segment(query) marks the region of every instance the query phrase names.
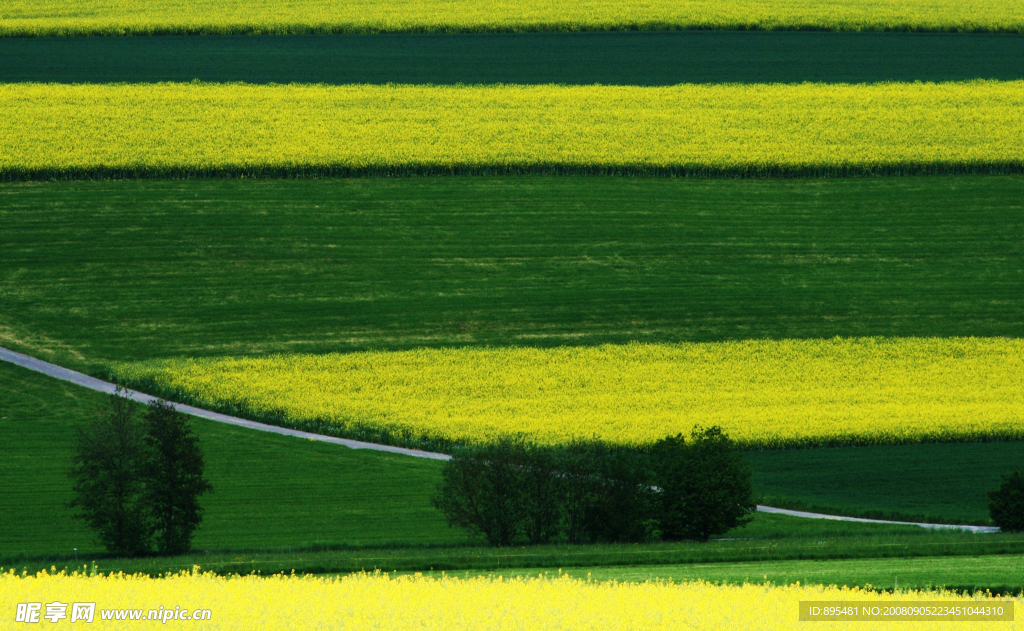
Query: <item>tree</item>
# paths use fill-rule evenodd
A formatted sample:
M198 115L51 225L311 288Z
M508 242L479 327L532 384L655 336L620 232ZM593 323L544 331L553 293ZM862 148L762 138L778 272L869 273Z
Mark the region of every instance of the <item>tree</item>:
M182 554L190 549L192 536L203 518L198 496L213 489L208 481L203 477L204 459L197 440L183 415L166 402L158 401L148 407L145 417L147 452L149 456L145 474L147 507L151 514L158 553L166 555Z
M570 544L579 544L586 541L589 516L593 514L600 492L600 486L592 455L594 444L575 438L572 442L558 449L556 457L556 466L562 477L562 492L561 497L564 519L564 531Z
M523 531L525 524L523 467L525 459L525 441L520 437L505 436L487 446L460 448L446 464L442 473L442 481L432 502L444 515L450 526L457 526L481 533L492 546L508 546Z
M612 445L596 440L590 448L591 473L588 477L592 483L592 501L586 513L584 528L589 541L607 543L643 542L654 538L652 503L653 496L652 479L649 469L648 451L634 447Z
M650 485L649 459L646 451L630 447L612 446L599 440L582 440L576 439L558 450L557 468L561 476L563 490L560 497L564 512L564 531L570 543L599 542L638 542L653 539L651 500L653 494Z
M76 496L71 505L79 509L77 515L95 531L102 544L112 553L123 556L138 556L152 552L153 539L160 554L178 554L188 550L192 536L202 517L197 496L211 489L209 482L203 478L203 458L197 442L184 417L166 402L157 402L149 406L142 420L138 418L136 405L119 389L93 421L78 432L71 475Z
M124 556L135 556L149 552L152 536L151 514L146 501L145 474L149 460L144 429L135 414L134 404L119 391L110 397L108 406L99 412L93 422L78 431L71 475L76 496L71 505L79 510L77 516L85 521L96 533L101 543L112 553Z
M523 453L522 477L523 527L527 540L534 545L547 543L561 532L563 524L564 502L564 475L557 470L555 457L551 449L527 443Z
M1003 531L1024 531L1024 475L1020 472L1015 472L1008 476L1004 476L999 489L988 493L990 514L993 522Z
M749 470L743 461L741 453L730 439L717 426L706 429L694 428L689 444L682 435L664 439L655 444L652 451L657 473L655 481L660 499L660 527L663 539L692 539L704 541L748 522L754 506Z

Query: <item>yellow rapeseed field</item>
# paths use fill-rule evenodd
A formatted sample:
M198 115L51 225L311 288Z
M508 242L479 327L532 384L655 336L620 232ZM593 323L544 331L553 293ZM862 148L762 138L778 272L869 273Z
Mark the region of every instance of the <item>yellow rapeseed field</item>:
M150 611L210 610L209 621L167 620L167 627L235 630L270 629L489 630L651 629L709 631L770 631L811 627L821 631L852 628L849 622L798 622L798 603L802 600L857 600L883 604L894 601L956 601L965 605L997 605L1005 599L912 591L892 595L857 589L814 586L717 586L701 582L674 584L666 582L625 583L584 581L565 578L532 579L391 577L374 573L332 578L286 576L258 577L218 577L210 574L186 573L160 578L118 575L106 577L41 573L24 577L9 573L0 575L0 610L12 628L39 626L14 623L18 603L41 603L43 615L47 604L95 603L93 623L70 623L71 607L60 624L102 629L152 628L154 621L101 621L102 611L129 609L148 617ZM897 622L900 631L943 631L963 628L964 622ZM1021 622L986 622L984 629L1022 629ZM861 622L852 625L865 630L891 629L893 623ZM1015 599L1014 606L1020 612L1024 599Z
M354 3L329 0L78 0L5 0L0 6L0 35L57 35L191 33L267 33L423 31L502 31L721 28L864 30L1022 31L1024 27L1024 4L1019 0L792 0L646 0L640 3L623 0L451 0L442 3L428 0L363 0Z
M483 442L503 433L522 432L545 444L595 436L612 442L642 444L701 425L720 425L736 440L754 445L877 443L998 436L1024 436L1024 341L1013 339L944 338L838 339L827 340L608 345L596 347L461 349L425 349L396 352L172 360L115 366L118 376L133 383L152 383L206 405L231 404L261 415L278 412L297 421L324 420L354 433L358 427L381 428L393 434Z
M844 85L822 84L681 85L672 87L561 86L368 86L261 86L234 84L69 85L49 84L0 84L0 177L48 177L79 173L182 174L227 172L258 174L481 172L561 170L565 172L788 173L822 174L853 172L900 173L922 168L946 172L998 165L1021 171L1024 161L1024 81L973 81L946 83Z

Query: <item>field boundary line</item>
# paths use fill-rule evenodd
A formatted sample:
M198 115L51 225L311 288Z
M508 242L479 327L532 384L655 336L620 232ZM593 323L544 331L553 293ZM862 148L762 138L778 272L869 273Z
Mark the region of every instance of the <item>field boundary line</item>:
M240 418L170 401L127 388L5 348L0 346L0 360L82 387L111 395L119 390L132 400L146 404L156 401L165 401L181 413L213 421L255 430L340 445L353 449L365 449L415 457L446 461L452 458L446 454L340 438L276 426ZM979 533L989 533L998 532L1000 528L987 526L939 524L871 519L799 511L760 505L756 505L757 512L785 515L795 517L865 523L900 525L909 525L935 529L956 529Z
M963 525L928 523L885 520L843 516L792 510L761 505L757 505L757 512L786 515L795 517L865 523L916 526L932 529L955 529L968 531L976 533L994 533L1000 531L999 527L971 525Z
M166 400L134 390L121 387L115 384L20 353L0 347L0 360L5 361L36 372L89 389L113 395L119 388L129 399L146 404L156 401L165 401L181 413L213 421L255 430L340 445L354 449L364 449L437 460L448 460L452 457L446 454L340 438L271 425L248 420Z

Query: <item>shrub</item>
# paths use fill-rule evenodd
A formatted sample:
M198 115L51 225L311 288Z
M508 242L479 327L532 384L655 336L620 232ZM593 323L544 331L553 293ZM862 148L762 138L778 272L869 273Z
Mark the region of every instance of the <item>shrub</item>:
M754 506L749 471L742 459L742 455L731 440L717 426L706 429L696 428L692 431L690 444L680 435L664 439L655 444L652 450L656 471L656 485L659 489L661 534L664 539L692 539L704 541L748 522Z
M534 445L521 436L505 437L489 445L460 448L444 468L442 482L432 503L444 513L449 524L481 533L491 545L504 546L521 537L536 545L563 535L571 544L588 543L640 542L660 538L705 540L747 522L753 504L749 473L735 444L717 428L705 430L695 429L689 444L680 436L662 440L650 449L613 445L597 440L576 440L556 448Z
M526 526L524 490L526 477L523 470L526 453L526 442L520 437L503 437L493 443L480 447L469 447L458 450L444 468L440 487L432 502L444 515L449 524L481 533L493 546L509 546Z
M655 537L652 512L653 496L647 451L629 447L613 446L598 440L573 446L581 452L575 460L583 466L570 475L581 476L587 485L587 499L583 507L581 528L586 540L593 542L643 542Z
M526 539L532 544L543 544L561 533L564 527L565 515L565 477L558 469L555 454L551 449L527 443L523 454L522 477L523 526Z
M1020 472L1015 472L1003 478L999 489L988 494L990 514L993 522L1003 531L1024 531L1024 475Z

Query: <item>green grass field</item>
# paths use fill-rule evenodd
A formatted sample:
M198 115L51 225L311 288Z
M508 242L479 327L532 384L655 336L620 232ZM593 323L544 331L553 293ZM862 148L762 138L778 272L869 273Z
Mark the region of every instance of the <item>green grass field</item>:
M76 554L60 550L45 553L0 555L0 567L32 572L53 566L70 571L85 568L100 572L143 572L154 576L198 566L221 574L298 572L323 574L381 570L406 572L519 570L533 573L539 568L609 568L604 577L611 579L616 571L626 575L672 576L675 566L695 564L770 564L782 561L816 561L866 559L879 568L908 558L935 557L961 558L1024 554L1024 538L1018 533L996 534L975 534L956 531L934 531L916 527L853 523L798 518L758 513L751 524L706 543L672 542L572 546L564 544L504 548L437 542L393 544L383 547L329 542L307 546L214 548L174 557L118 558L94 551ZM984 582L990 586L1006 586L1004 577ZM671 566L664 571L657 566Z
M934 444L854 447L747 452L746 459L752 470L754 486L765 504L872 518L982 524L989 523L987 492L998 488L1002 476L1024 468L1024 442Z
M1024 37L1000 34L887 33L829 33L806 31L730 32L724 31L566 33L341 35L337 36L243 36L92 38L0 38L0 82L92 83L186 81L269 83L473 84L494 83L539 84L672 85L682 83L758 83L919 81L1008 80L1024 78Z
M945 177L756 181L565 177L479 178L282 181L150 181L5 184L0 187L0 344L79 368L102 372L106 362L156 358L471 345L587 345L608 342L857 336L1023 336L1024 320L1024 177Z
M956 541L923 533L915 535L847 535L839 539L827 533L787 539L764 539L741 542L716 541L706 544L661 544L523 548L500 550L478 547L306 550L286 549L199 553L179 557L126 559L81 557L77 562L70 556L58 558L0 559L0 567L32 572L53 567L73 571L145 573L154 576L190 569L195 565L218 574L289 573L341 574L364 571L446 573L456 576L499 574L507 576L555 575L560 571L574 577L626 581L698 579L731 583L756 582L855 585L888 589L941 587L967 589L986 589L1019 592L1024 582L1021 577L1021 540ZM898 541L889 550L883 540Z
M508 550L492 550L447 527L428 501L439 476L439 462L360 451L236 428L198 419L191 421L204 449L214 492L202 498L206 513L194 545L195 554L180 558L127 560L106 558L83 525L72 519L66 504L72 496L66 472L70 463L73 429L104 403L106 397L8 364L0 364L0 431L10 445L0 465L0 485L11 491L4 493L0 526L0 565L43 568L55 563L74 568L77 548L79 562L95 561L101 570L162 572L199 565L220 571L283 571L338 572L364 569L407 570L618 565L801 559L1024 553L1024 539L1019 535L978 535L906 527L823 521L759 514L752 523L711 544L681 543L605 546L553 546ZM907 493L935 497L951 486L947 479L921 477L907 485ZM769 483L773 475L755 467L756 488ZM972 468L985 466L961 459ZM844 497L834 489L831 497Z
M248 549L199 551L183 556L124 559L98 555L51 554L0 558L0 567L31 572L53 568L70 571L145 573L154 576L198 567L221 574L290 573L340 574L359 571L438 572L484 574L493 572L534 575L562 570L582 577L591 572L596 580L700 579L731 582L762 581L812 580L864 585L891 586L894 576L907 576L905 587L939 585L1004 589L1021 585L1013 572L1024 549L1024 539L1018 534L984 534L930 531L918 528L832 522L759 514L751 525L728 534L734 537L703 543L690 542L496 548L481 546L431 546L349 547L341 545L306 548ZM965 568L964 581L955 581L957 566ZM989 565L976 560L980 556L989 559Z
M462 531L449 529L442 517L428 502L441 473L438 462L357 450L248 430L194 418L191 422L206 456L207 474L215 490L201 499L206 514L194 541L194 549L309 547L321 544L372 545L460 544L469 541ZM71 518L73 510L66 506L73 496L68 476L75 427L87 421L105 401L105 396L0 362L0 433L6 445L0 464L0 488L4 489L0 514L0 558L21 555L69 555L76 546L83 557L100 551L86 525Z
M0 14L0 345L100 376L171 359L315 355L428 348L586 347L633 342L763 341L768 351L685 370L647 362L677 379L670 388L638 368L634 382L664 403L668 391L691 394L714 369L726 377L702 411L740 418L722 399L744 405L769 434L787 422L801 431L829 410L893 421L914 417L927 431L946 423L941 440L977 439L987 395L1002 388L1000 423L1022 391L1009 375L1024 328L1024 6L1022 0L650 0L511 1L155 0L6 0ZM0 571L76 570L160 574L198 568L224 574L395 572L433 575L570 576L596 580L849 585L883 589L945 588L1020 593L1024 584L1024 533L989 534L766 515L711 541L494 548L446 523L430 502L443 465L436 461L363 451L192 419L213 487L191 553L175 557L115 558L72 515L69 471L75 430L105 403L105 396L0 363ZM987 492L1024 463L1024 441L747 451L759 504L899 520L988 524ZM453 370L410 369L440 395L423 398L373 382L360 354L346 383L324 368L323 384L292 397L304 405L333 388L347 401L364 387L404 404L395 427L435 402L515 427L535 411L508 405L517 396L497 371L483 387ZM806 359L792 362L792 377L770 361L774 341L869 337L894 341L870 379ZM586 372L570 365L562 376L595 404L567 406L566 426L593 432L598 411L639 427L643 411L619 383L595 389ZM954 338L978 337L1003 349L986 363L967 358ZM287 424L271 395L266 409L216 396L208 402ZM291 373L267 371L262 385L281 393ZM926 339L943 349L913 353L902 338ZM181 399L197 394L121 373ZM521 379L532 387L553 375L550 365ZM675 404L687 423L698 419L696 404ZM534 426L549 431L557 420L542 410ZM800 384L810 370L819 381L813 397ZM253 370L234 391L252 394ZM750 400L759 387L775 399Z
M491 572L467 571L446 573L452 576L494 575L507 577L554 576L565 574L575 578L603 581L609 580L639 582L650 580L688 581L697 580L733 584L754 583L791 584L795 583L869 587L880 589L948 589L973 592L987 589L1015 595L1020 593L1024 584L1024 555L987 555L977 556L830 560L792 560L761 562L665 565L576 567L556 572L546 568L532 568ZM441 572L429 572L435 576Z

